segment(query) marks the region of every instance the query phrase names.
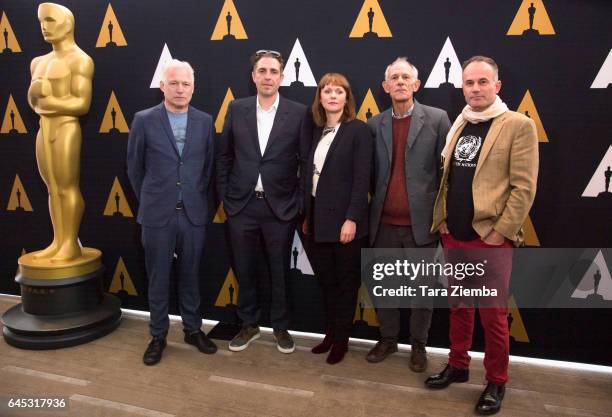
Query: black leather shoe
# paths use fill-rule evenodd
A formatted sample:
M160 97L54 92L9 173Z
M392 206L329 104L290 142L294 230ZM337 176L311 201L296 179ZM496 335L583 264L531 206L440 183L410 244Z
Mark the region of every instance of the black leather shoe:
M475 408L476 412L481 415L491 415L497 413L501 409L502 401L504 397L505 391L505 386L492 383L489 382L481 395Z
M433 375L429 377L425 380L425 385L429 388L438 389L445 388L452 383L456 382L458 383L467 382L469 379L469 369L459 369L453 367L448 363L441 373Z
M189 344L196 346L200 352L207 354L213 354L217 351L217 347L214 342L205 335L201 330L199 330L189 333L185 332L184 341Z
M149 366L157 364L161 360L163 351L166 346L166 339L162 337L153 337L146 350L143 356L143 360L144 364Z

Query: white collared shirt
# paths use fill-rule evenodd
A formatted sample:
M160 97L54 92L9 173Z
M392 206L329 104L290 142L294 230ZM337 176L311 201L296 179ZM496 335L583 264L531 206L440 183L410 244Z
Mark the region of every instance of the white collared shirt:
M257 96L256 103L257 130L260 149L262 156L265 152L265 151L273 125L279 102L280 94L277 93L275 102L268 110L264 110L260 105L259 96ZM260 172L255 190L256 191L264 191L262 183L261 174Z

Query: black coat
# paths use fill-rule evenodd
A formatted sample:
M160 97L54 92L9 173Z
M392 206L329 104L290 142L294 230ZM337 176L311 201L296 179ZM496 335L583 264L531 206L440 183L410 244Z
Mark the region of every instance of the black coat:
M312 145L305 174L305 193L304 198L305 210L315 242L339 242L341 228L346 219L354 220L357 224L355 240L368 235L368 197L373 151L373 139L367 125L358 119L342 123L339 128L327 154L317 187L317 191L314 208L311 203L314 152L321 138L322 128L314 128Z
M310 146L312 131L311 119L304 105L280 97L278 108L266 148L262 155L259 145L256 114L256 96L232 101L228 108L222 134L218 141L217 154L217 189L227 215L233 216L239 213L246 205L253 193L260 173L266 197L274 214L279 218L286 221L293 219L301 209L302 186L303 182L299 181L298 173L303 170Z

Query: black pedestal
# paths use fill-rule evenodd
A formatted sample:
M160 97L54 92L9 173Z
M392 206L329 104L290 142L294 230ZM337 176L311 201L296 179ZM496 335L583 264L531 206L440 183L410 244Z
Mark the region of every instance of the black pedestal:
M2 316L3 334L7 343L18 348L39 350L60 348L83 344L108 334L119 325L121 318L120 301L114 296L102 292L102 267L92 273L82 276L60 279L31 279L19 274L15 280L21 285L22 303L11 308Z

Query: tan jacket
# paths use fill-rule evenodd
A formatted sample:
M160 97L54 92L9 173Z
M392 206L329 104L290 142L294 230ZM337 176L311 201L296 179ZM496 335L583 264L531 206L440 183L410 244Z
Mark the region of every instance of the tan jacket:
M507 111L493 120L479 157L472 185L472 192L474 207L473 227L480 237L486 237L493 229L512 241L518 246L523 243L522 225L529 212L535 197L539 164L538 145L535 124L531 119L517 112ZM446 202L451 158L450 154L445 160L441 185L434 206L432 232L438 231L441 223L447 219ZM449 148L452 152L463 129L462 125L451 141Z

